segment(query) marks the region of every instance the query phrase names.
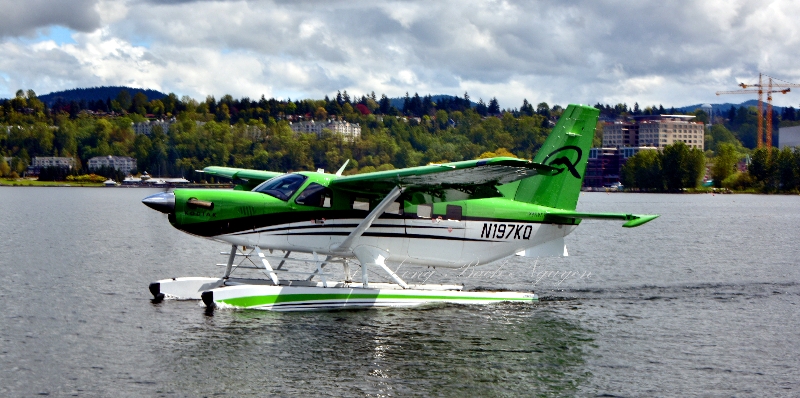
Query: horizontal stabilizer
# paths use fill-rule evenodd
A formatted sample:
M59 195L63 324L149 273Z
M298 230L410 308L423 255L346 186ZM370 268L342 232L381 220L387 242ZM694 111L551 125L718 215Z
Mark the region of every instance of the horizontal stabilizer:
M630 215L634 217L627 222L622 227L635 227L646 223L658 217L658 215Z
M566 211L557 211L555 212L549 212L545 217L545 221L559 223L563 223L567 219L591 219L614 220L622 220L626 221L622 226L627 228L636 227L644 224L660 216L658 215L648 215L617 213L585 213Z

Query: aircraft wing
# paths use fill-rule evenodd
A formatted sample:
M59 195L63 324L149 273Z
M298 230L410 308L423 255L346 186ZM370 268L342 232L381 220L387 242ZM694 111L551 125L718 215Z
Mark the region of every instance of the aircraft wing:
M238 185L243 187L248 190L253 188L259 184L274 177L284 174L285 173L258 170L215 166L210 166L203 169L204 173L215 176L228 178ZM246 180L247 184L243 184L238 180Z
M512 182L540 174L550 175L559 171L559 169L546 165L525 160L508 157L498 157L486 159L463 161L368 173L341 177L331 182L332 187L358 192L373 193L387 193L396 186L448 186L452 187L463 186L473 186L489 184L497 185Z

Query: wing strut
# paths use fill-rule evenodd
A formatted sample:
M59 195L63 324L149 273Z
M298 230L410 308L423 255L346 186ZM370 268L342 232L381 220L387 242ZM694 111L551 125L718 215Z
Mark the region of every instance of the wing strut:
M360 237L371 225L400 195L403 191L405 189L399 186L395 186L389 193L347 237L339 246L332 250L334 252L347 252L351 250L351 247L354 241Z

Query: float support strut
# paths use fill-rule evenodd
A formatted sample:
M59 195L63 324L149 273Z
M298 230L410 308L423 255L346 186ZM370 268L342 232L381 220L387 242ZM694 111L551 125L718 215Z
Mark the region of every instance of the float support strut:
M275 285L279 285L279 281L277 276L269 263L266 258L264 254L263 254L258 246L256 246L255 249L259 258L260 258L265 269L265 273L268 275Z
M225 273L223 279L228 279L230 275L232 270L232 266L236 256L237 251L237 247L236 245L232 245L230 251L228 262L227 261Z

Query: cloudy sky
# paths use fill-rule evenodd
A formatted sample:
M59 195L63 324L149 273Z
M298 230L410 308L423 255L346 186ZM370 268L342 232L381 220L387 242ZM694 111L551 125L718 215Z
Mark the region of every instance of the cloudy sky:
M462 95L466 90L473 99L497 97L502 107L519 107L524 97L535 104L601 103L680 106L706 102L742 102L756 95L715 96L715 90L735 90L737 82L756 82L759 71L787 81L800 83L800 2L787 0L616 1L612 0L542 1L374 1L327 1L323 0L231 1L160 0L138 1L72 0L0 0L0 98L12 97L18 89L33 89L39 94L79 87L122 85L155 89L201 99L209 95L260 98L321 98L345 89L353 96L373 92L395 97L408 93ZM800 87L790 94L776 96L774 104L799 107Z

